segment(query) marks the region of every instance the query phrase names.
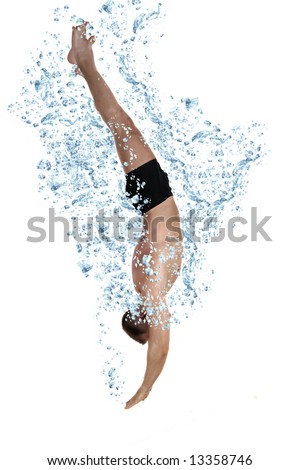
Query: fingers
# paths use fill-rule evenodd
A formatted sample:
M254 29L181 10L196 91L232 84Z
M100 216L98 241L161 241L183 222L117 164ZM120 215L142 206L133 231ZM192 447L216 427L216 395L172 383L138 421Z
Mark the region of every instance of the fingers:
M126 403L125 408L126 409L128 409L132 407L140 402L145 400L148 396L151 390L151 387L146 393L145 391L141 391L141 387L134 396Z
M132 407L141 401L141 400L137 398L137 394L135 395L126 403L125 408L126 409L128 409Z
M133 404L132 400L130 400L126 403L125 408L126 409L130 409L133 405L134 407L134 402Z
M125 409L128 409L132 407L138 403L140 401L137 396L138 395L138 391L127 403L126 401Z

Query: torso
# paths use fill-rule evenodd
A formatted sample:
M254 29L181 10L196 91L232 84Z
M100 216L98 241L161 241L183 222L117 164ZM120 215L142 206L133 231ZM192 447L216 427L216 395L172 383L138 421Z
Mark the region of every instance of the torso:
M146 280L150 280L158 285L162 296L165 296L176 280L180 272L182 260L182 236L180 226L179 212L173 197L171 197L152 209L144 215L144 223L145 231L134 250L132 262L132 277L135 288L138 293L142 293Z

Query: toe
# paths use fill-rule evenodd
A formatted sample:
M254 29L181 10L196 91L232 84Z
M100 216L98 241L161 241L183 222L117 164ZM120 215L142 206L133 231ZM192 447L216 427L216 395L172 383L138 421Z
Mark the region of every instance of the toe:
M83 35L87 34L86 33L86 28L85 24L81 24L77 26L76 25L76 30L80 32Z

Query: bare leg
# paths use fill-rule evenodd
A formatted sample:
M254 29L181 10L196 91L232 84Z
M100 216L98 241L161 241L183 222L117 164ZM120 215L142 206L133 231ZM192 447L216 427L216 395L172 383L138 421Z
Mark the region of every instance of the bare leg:
M141 133L129 116L120 105L109 87L98 71L95 64L92 48L95 38L86 39L86 23L76 28L73 26L72 37L72 47L67 58L71 64L77 64L77 73L84 77L89 87L91 93L94 100L95 106L100 115L113 134L118 155L125 172L125 174L149 161L155 159L155 156L143 137Z

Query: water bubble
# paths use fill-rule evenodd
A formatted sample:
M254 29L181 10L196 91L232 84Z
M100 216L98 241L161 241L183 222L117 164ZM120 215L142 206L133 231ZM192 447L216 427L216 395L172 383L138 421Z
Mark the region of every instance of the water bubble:
M47 160L40 160L40 161L37 166L38 169L43 170L49 171L51 168L51 163Z

